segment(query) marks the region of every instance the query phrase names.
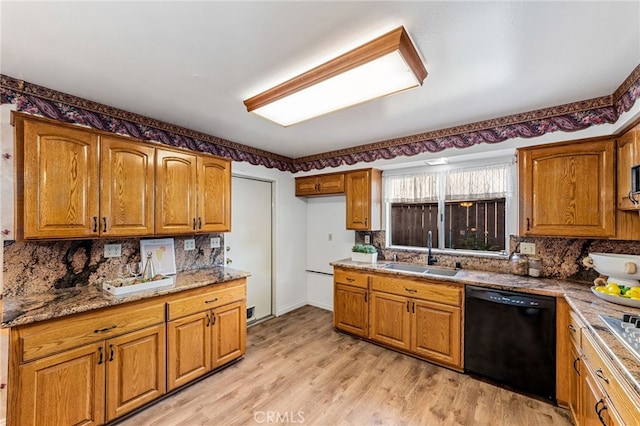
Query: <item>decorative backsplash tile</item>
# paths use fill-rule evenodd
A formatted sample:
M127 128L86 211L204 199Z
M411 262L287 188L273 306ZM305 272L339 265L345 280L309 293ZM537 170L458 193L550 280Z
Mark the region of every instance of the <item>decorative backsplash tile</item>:
M542 262L542 277L564 279L583 282L591 282L600 275L594 270L590 270L583 266L582 259L590 253L619 253L640 255L640 241L625 241L567 238L533 237L520 237L510 236L510 253L515 250L519 242L531 242L536 244L536 256L540 257ZM487 257L454 255L437 253L438 266L454 267L458 261L463 268L500 273L510 273L510 264L508 258L491 258ZM372 244L378 249L378 260L393 260L393 254L397 255L397 260L403 262L426 264L427 252L407 249L386 249L385 231L367 232L356 232L355 243L364 243L364 235L370 235Z
M140 238L111 240L82 240L25 242L5 241L4 248L3 281L4 285L3 294L12 296L46 292L51 290L90 285L98 285L117 276L118 267L123 264L141 261L140 250ZM224 234L206 234L206 235L174 237L175 254L177 271L198 269L215 265L222 265L223 261ZM104 244L122 244L122 255L117 258L103 258ZM183 242L188 239L195 239L195 250L185 251ZM219 237L221 241L220 248L210 248L210 237Z

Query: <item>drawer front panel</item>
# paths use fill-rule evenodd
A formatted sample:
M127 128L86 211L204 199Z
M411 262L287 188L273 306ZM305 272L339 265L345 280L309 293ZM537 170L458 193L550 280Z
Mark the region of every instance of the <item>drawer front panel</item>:
M334 279L335 283L343 284L361 288L368 288L368 281L369 275L337 269L334 272Z
M22 362L34 360L49 355L137 330L164 322L165 318L164 303L153 302L151 303L143 303L137 306L123 306L94 311L60 319L26 326L18 330L19 343L22 347Z
M584 355L586 359L585 365L590 369L596 379L598 384L607 395L613 404L617 412L624 420L626 424L635 424L637 421L637 413L640 412L640 402L637 398L633 399L633 389L625 387L623 380L619 380L613 370L613 368L597 348L593 338L586 329L582 331L582 347Z
M374 276L372 279L372 290L384 292L414 298L437 302L453 306L460 306L461 304L463 291L461 287L445 284L434 284L426 282L420 282L406 279L389 277Z
M242 285L224 289L211 291L206 293L183 298L173 301L171 301L167 304L168 308L168 320L172 320L227 304L233 302L245 299L246 295L246 287Z
M577 347L581 347L581 331L584 327L583 323L572 310L569 313L568 333L571 339Z

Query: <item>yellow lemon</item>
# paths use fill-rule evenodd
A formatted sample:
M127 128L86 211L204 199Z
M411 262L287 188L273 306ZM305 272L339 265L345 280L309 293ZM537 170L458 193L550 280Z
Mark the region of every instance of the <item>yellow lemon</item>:
M640 287L631 287L625 294L631 298L640 298Z
M596 288L595 286L595 291L601 292L602 293L606 293L607 291L606 287L604 286L597 286Z

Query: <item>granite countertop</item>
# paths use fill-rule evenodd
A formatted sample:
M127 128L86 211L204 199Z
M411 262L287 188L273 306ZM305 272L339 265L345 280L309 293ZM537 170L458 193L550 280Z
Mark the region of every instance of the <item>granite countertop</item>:
M360 270L399 276L414 277L420 276L440 281L536 294L546 295L565 298L571 307L585 324L590 334L594 337L620 374L636 392L635 398L640 401L640 361L608 328L598 316L598 313L616 318L621 318L623 313L628 313L640 315L640 309L629 307L608 302L595 296L591 291L591 286L587 283L579 283L555 279L543 278L537 278L490 272L467 270L460 270L455 277L423 275L384 269L386 265L394 262L380 262L376 264L368 264L345 259L329 263L335 267L355 268Z
M2 307L2 327L12 327L107 307L161 295L173 293L212 284L225 282L250 276L250 274L246 272L224 267L214 267L203 269L193 270L177 273L174 285L170 287L115 296L96 286L77 287L40 294L4 297Z

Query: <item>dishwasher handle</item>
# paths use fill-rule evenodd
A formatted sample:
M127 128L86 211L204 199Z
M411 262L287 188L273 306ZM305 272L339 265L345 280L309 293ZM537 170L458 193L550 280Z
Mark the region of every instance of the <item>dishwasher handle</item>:
M555 303L552 298L548 297L532 296L523 293L509 292L504 292L469 286L466 287L466 299L476 299L492 303L528 308L545 309L552 309L555 307Z

